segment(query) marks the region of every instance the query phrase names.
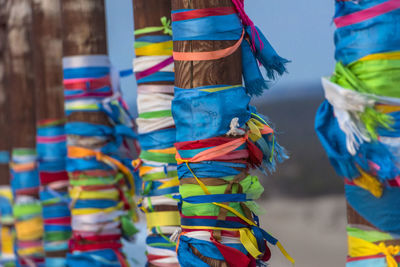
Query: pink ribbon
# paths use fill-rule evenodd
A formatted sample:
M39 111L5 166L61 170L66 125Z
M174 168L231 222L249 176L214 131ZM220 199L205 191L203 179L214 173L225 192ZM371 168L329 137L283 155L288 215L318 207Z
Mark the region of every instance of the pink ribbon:
M362 22L367 20L384 14L392 11L400 7L400 0L390 0L388 1L366 9L364 10L336 18L334 21L337 27L338 28L339 28L351 25Z

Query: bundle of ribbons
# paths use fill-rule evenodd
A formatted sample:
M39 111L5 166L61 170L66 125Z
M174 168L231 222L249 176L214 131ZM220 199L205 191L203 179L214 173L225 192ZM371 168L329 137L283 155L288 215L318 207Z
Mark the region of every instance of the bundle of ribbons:
M147 247L147 259L150 266L173 267L179 266L175 250L176 244L169 238L180 227L180 217L176 201L173 197L177 195L179 184L177 172L177 166L175 158L176 150L174 146L176 131L171 111L171 104L173 97L174 69L172 53L172 35L170 21L163 17L160 26L153 26L135 30L135 51L137 58L134 59L133 66L138 85L137 94L137 104L139 116L136 121L137 122L141 152L138 160L134 161L133 165L138 169L142 184L140 209L146 214L148 234L146 241Z
M0 186L0 225L1 223L0 244L1 248L0 255L0 265L7 267L11 267L16 266L14 250L14 221L12 209L12 205L13 197L11 189L9 186Z
M0 265L7 267L11 267L15 266L14 241L13 237L14 227L14 220L12 207L13 199L13 195L10 186L2 185L4 186L0 186L0 226L1 230L0 237ZM0 166L3 168L8 169L10 158L8 151L0 151Z
M271 258L267 243L277 246L289 260L293 261L276 239L260 227L257 215L261 210L254 201L261 195L264 190L257 177L249 174L250 169L255 168L274 170L277 161L281 161L286 158L284 151L277 143L274 132L266 118L257 113L256 109L249 105L251 95L259 95L269 87L259 68L258 61L265 69L269 80L285 72L285 65L288 61L278 56L261 32L251 21L244 12L243 1L232 1L235 7L173 10L172 16L173 41L235 41L233 45L221 50L202 52L189 52L173 51L174 61L207 61L223 59L235 53L238 49L242 50L244 86L240 84L234 85L219 84L203 86L195 88L175 88L175 95L172 105L172 111L176 126L178 175L180 183L179 192L182 231L178 239L177 252L181 266L209 266L203 259L223 261L229 266L251 266L262 265Z
M40 121L37 126L37 146L39 174L41 187L40 194L40 199L42 204L44 224L44 248L46 256L45 263L45 267L62 267L66 266L66 262L65 258L68 251L68 243L72 233L71 228L71 220L69 208L69 201L68 190L69 182L66 170L66 138L64 126L64 120L50 119L48 120Z
M123 164L126 140L134 137L131 119L119 92L118 73L115 73L106 55L83 55L63 58L64 77L65 107L68 121L65 126L65 133L67 137L67 159L66 168L68 172L70 187L69 191L71 216L72 237L69 244L70 252L67 256L67 266L119 266L123 267L128 266L126 258L122 251L121 238L130 240L137 231L132 222L135 218L135 207L133 199L135 189L132 171Z
M400 80L400 1L396 0L342 1L336 0L335 24L337 28L335 35L336 52L335 57L337 62L334 74L329 78L322 78L326 99L319 108L316 119L316 130L332 164L338 174L344 178L346 196L350 211L361 217L353 221L349 217L348 232L348 252L347 267L365 266L388 267L398 266L400 259L400 153L400 92L398 88Z
M39 190L40 184L37 163L37 155L35 149L21 149L13 149L10 167L11 173L11 186L14 198L13 213L15 225L16 238L15 243L15 247L17 258L17 266L44 266L43 232L44 233L43 227L42 208L39 198Z

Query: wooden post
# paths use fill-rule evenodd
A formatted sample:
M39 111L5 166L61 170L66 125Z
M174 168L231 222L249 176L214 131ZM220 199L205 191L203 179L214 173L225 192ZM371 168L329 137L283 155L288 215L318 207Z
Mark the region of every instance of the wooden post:
M202 86L219 84L234 85L242 83L242 76L241 53L240 48L232 55L222 59L206 61L183 61L175 62L175 85L180 88L194 88ZM236 41L176 41L174 44L174 51L183 52L187 52L198 51L196 52L210 51L222 49L233 45ZM194 0L172 0L172 9L195 9L232 6L232 0L212 0L208 1Z
M148 27L161 26L160 18L165 17L170 20L171 16L171 0L133 0L134 14L134 22L135 30L146 28ZM174 203L168 202L160 203L153 205L151 209L147 211L147 215L154 213L171 212L169 216L175 218L177 222L168 225L169 229L160 233L161 230L157 230L157 234L150 234L150 236L156 236L160 238L161 234L167 237L171 236L171 235L175 229L179 228L179 212L176 203ZM140 85L166 85L173 86L175 82L171 81L152 81L154 82L140 83ZM134 37L139 38L144 36L159 35L167 34L161 31L144 34L139 34ZM156 160L160 166L170 170L175 167L167 162L161 162L160 160ZM155 181L162 181L166 179L175 179L169 174L164 174ZM155 267L159 266L157 260L149 260L148 265L151 267ZM169 145L173 147L173 144L168 140L157 140L158 143L163 143L163 145ZM144 194L143 197L143 204L151 201L152 197ZM175 255L170 257L173 263L171 261L172 266L176 266L178 263ZM169 93L163 92L157 92L156 95L163 95L169 97L173 95L173 92ZM172 51L165 54L166 57L172 56ZM138 122L138 129L140 133L142 125ZM161 130L156 127L157 129L150 132L151 134ZM159 252L160 254L152 256L166 256ZM163 197L167 200L169 199L164 196L158 196L158 198ZM146 93L146 95L151 95L151 93ZM169 239L170 244L174 245ZM152 55L148 55L149 59ZM172 123L171 127L175 127ZM140 104L138 101L138 108Z
M209 85L234 85L242 83L242 75L241 50L239 49L231 55L222 59L205 61L175 61L175 86L181 88L189 89ZM237 41L174 41L174 51L179 52L194 52L212 51L226 48L231 46ZM231 0L212 0L208 1L196 0L172 0L172 10L183 9L196 9L222 7L229 7L233 5ZM229 265L224 261L220 261L205 257L198 252L193 246L192 251L205 262L211 266L216 267L224 267Z
M77 93L73 98L66 98L66 103L72 104L81 103L88 100L94 101L95 110L89 111L84 108L79 108L72 111L67 109L67 121L66 128L68 157L67 166L70 184L70 193L79 192L78 196L72 196L71 213L72 221L79 221L71 226L74 233L71 242L69 259L79 265L80 255L73 253L81 250L82 245L108 249L107 258L112 252L115 257L112 261L118 260L123 267L127 262L121 250L121 238L133 235L134 227L131 223L132 214L122 214L108 211L125 211L129 213L133 205L128 198L127 186L125 182L130 174L123 164L115 158L118 154L119 140L126 138L115 129L123 124L99 107L110 107L103 101L116 94L112 85L113 72L107 56L107 42L104 0L63 0L61 5L62 9L64 79L70 83L64 85L65 92L71 92L69 85L86 93L81 94ZM82 203L83 199L86 207L102 210L93 214L94 217L87 217L76 219L76 203ZM88 230L88 225L95 229L90 229L90 236L77 233L82 230L83 223ZM101 89L108 89L106 95L96 94L94 87L98 87L101 82ZM98 192L97 197L90 196L86 198L79 197L88 192ZM85 127L70 127L73 122L78 122ZM100 58L104 64L99 66L92 62ZM106 211L112 218L99 215ZM70 77L66 74L70 69L74 78ZM102 204L109 205L106 209L98 206ZM86 182L85 186L77 185L78 182ZM109 200L109 190L112 197L112 204ZM71 66L66 62L73 62L77 65ZM95 76L94 72L99 73L100 77ZM78 128L79 132L72 132ZM98 133L92 133L98 129ZM124 179L119 179L124 175ZM106 222L104 218L109 218ZM83 69L87 70L79 72Z
M62 30L64 34L63 37L63 57L81 55L102 55L107 54L107 40L105 18L105 11L104 0L62 0ZM69 116L68 115L67 121L78 121L108 124L107 116L102 112L75 112Z
M34 69L35 79L36 121L38 129L44 130L49 127L52 128L52 135L47 137L61 136L64 125L64 107L63 84L62 58L61 0L32 0L33 22ZM58 150L57 159L52 155L51 159L48 158L48 149L38 149L38 158L39 174L40 178L52 175L53 181L49 183L41 178L41 185L44 191L51 183L56 184L62 182L67 176L65 169L65 163L66 155L62 153L64 143L60 141L61 146ZM62 237L55 241L48 237L50 232L46 231L44 236L46 264L57 259L59 261L65 259L68 249L54 249L54 243L68 242L70 231L64 229ZM56 210L68 210L67 204L60 199L56 199L53 203L46 203L41 199L44 211L44 215L50 216L54 218L55 213L49 214L49 209ZM54 190L61 195L67 194L69 185L65 185ZM50 163L54 166L58 166L56 172L43 167ZM51 146L55 146L54 142L50 144L38 142L38 147ZM57 217L62 218L68 214L64 214ZM51 126L43 126L50 122ZM57 134L54 132L57 126Z
M10 131L12 132L10 140L13 148L35 148L36 125L35 106L35 100L34 79L32 55L33 50L32 43L32 13L30 0L8 0L10 7L9 11L7 31L8 43L8 62L10 66L9 72L7 76L7 87L9 91L8 97L9 109L9 113L8 122Z
M36 111L37 121L48 119L60 119L64 118L64 102L62 82L63 77L62 70L62 44L61 13L60 0L32 0L34 43L33 41L34 53L34 67L33 71L35 75L35 87Z
M7 33L6 35L7 27L7 19L8 11L6 5L8 1L2 0L0 2L0 136L1 134L0 143L0 153L9 152L10 148L10 132L11 128L8 127L8 98L7 94L8 94L6 78L6 70L7 66L6 59L6 47ZM0 162L0 186L9 185L9 172L8 163L4 163Z

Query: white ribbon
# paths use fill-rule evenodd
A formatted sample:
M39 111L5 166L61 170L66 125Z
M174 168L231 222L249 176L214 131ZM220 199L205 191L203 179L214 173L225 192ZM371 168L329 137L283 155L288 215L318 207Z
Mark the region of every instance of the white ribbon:
M154 94L138 94L137 97L138 114L148 112L166 110L170 110L171 108L171 103L173 99L173 97L174 96L165 94L156 93Z
M136 58L133 61L133 68L134 72L141 72L153 67L159 64L169 58L171 56L144 56ZM172 61L172 63L157 71L166 72L174 72L174 64Z
M111 65L108 55L77 55L79 56L74 56L64 57L63 60L63 68L66 69L78 68L87 67L110 67Z
M126 214L126 212L121 210L117 210L112 212L106 213L100 212L92 214L82 215L76 215L72 216L72 221L76 223L85 223L92 224L113 221Z
M137 117L136 122L138 126L138 133L141 134L147 133L170 127L175 125L172 117L165 117L163 118L154 118L148 119L138 118Z
M359 113L364 111L366 107L373 107L376 101L364 94L344 88L334 83L323 77L322 80L322 84L325 92L325 96L328 101L333 107L335 116L336 116L340 129L346 134L346 147L350 154L355 155L359 147L364 141L369 142L370 138L363 124L360 120Z

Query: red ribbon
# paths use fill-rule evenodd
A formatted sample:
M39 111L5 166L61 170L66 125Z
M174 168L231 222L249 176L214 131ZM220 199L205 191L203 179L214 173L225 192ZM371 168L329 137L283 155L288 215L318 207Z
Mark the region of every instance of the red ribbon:
M236 10L232 7L218 7L214 8L211 8L199 9L188 11L176 13L171 14L172 21L177 21L193 19L212 16L228 15L237 13L236 12Z

